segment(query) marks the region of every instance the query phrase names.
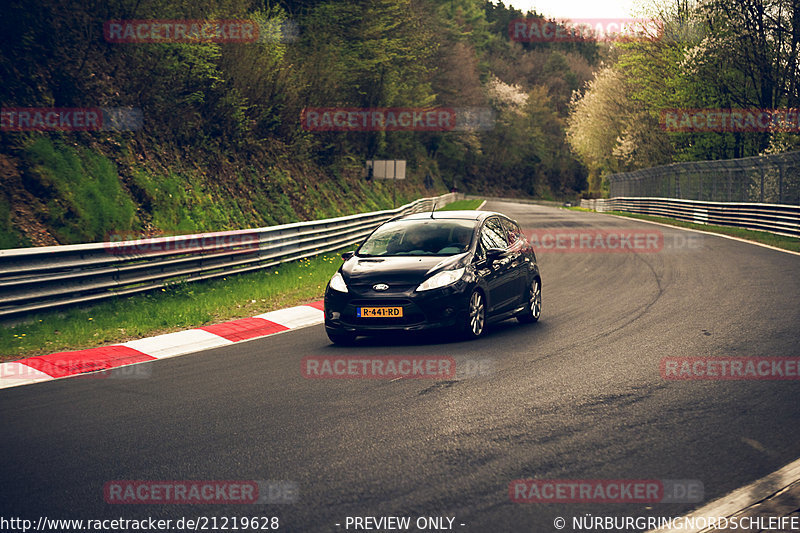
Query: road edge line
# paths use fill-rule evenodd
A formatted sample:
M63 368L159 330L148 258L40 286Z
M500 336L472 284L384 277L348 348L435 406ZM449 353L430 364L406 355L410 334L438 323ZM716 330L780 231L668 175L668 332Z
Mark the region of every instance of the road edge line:
M745 243L794 255L800 256L800 252L785 249L754 241L719 233L712 231L689 228L643 219L638 218L599 212L594 211L594 213L626 220L633 220L646 223L653 224L665 227L683 230L696 233L713 235Z

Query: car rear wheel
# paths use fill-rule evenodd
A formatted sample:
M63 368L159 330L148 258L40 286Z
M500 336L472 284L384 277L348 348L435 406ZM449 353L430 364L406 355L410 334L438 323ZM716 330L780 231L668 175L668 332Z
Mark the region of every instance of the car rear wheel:
M470 297L467 316L463 329L464 336L469 339L474 339L479 337L484 333L486 324L486 312L485 299L483 293L477 289L472 292Z
M329 338L334 344L343 345L352 345L355 341L356 335L350 333L334 332L327 330L326 331Z
M541 283L538 278L534 278L531 283L528 293L528 300L524 310L521 314L517 316L518 321L525 323L532 323L538 321L541 313L542 304L541 303Z

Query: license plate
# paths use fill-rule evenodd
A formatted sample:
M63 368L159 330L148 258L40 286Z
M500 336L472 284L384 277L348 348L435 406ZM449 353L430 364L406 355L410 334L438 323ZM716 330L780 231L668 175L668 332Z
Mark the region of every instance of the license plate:
M357 310L357 316L363 318L388 318L403 317L403 307L359 307Z

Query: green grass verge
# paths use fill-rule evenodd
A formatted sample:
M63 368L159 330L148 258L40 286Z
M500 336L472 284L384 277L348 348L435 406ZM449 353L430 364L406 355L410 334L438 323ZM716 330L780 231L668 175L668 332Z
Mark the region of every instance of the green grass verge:
M472 200L458 200L447 205L441 208L437 209L437 211L464 210L474 210L485 200L481 199L474 199Z
M718 233L752 241L792 251L800 251L800 239L796 238L778 235L772 233L727 226L697 224L669 218L616 211L610 211L605 213L632 218L652 221L670 225L708 232Z
M586 212L591 212L594 211L590 209L577 206L565 207L562 206L563 209Z
M81 349L123 342L144 337L247 317L273 310L315 301L321 299L327 282L341 264L341 257L335 253L328 253L313 258L301 260L254 273L246 273L202 282L177 284L161 290L133 296L105 301L90 308L72 308L65 311L44 312L30 317L32 321L10 327L0 327L0 362L56 352Z

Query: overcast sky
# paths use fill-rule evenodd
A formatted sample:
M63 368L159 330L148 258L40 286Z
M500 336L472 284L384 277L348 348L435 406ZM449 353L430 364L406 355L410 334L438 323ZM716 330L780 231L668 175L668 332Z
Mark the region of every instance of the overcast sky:
M576 19L595 18L625 18L635 16L632 10L635 4L641 5L641 0L504 0L505 5L510 5L524 12L533 9L537 12L549 17Z

